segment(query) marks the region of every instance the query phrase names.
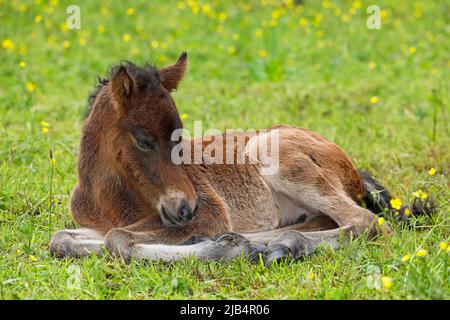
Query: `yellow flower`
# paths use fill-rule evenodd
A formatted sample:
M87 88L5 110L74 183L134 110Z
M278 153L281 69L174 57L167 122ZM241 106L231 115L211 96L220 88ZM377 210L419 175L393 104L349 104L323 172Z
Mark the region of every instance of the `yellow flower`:
M351 19L349 15L345 14L341 16L341 20L344 22L349 22Z
M255 31L255 35L257 38L261 38L263 35L263 30L261 28L257 28Z
M128 8L126 12L126 14L131 16L131 14L132 16L135 12L134 8Z
M160 43L156 40L153 40L151 43L151 47L154 49L158 48L159 44Z
M31 92L35 90L36 89L36 85L33 83L29 81L28 82L27 81L25 85L27 90L27 91Z
M410 208L405 208L404 213L405 216L407 216L411 215L411 212Z
M166 62L167 61L167 57L165 55L161 54L158 56L158 60L162 62Z
M66 40L62 43L64 49L68 49L72 46L71 45L70 41Z
M417 251L415 255L418 257L423 257L427 255L427 250L421 249Z
M410 55L414 55L416 52L416 48L414 47L410 47L408 50Z
M316 276L315 273L311 272L309 276L310 281L311 280L314 280Z
M445 251L447 249L448 245L446 242L440 242L439 246L441 250Z
M403 256L401 260L403 261L401 262L405 262L404 263L409 261L411 257L411 255L409 254L405 254L407 255Z
M226 20L227 16L225 12L221 12L218 16L219 20L224 21Z
M414 197L424 200L429 196L426 193L419 189L420 190L418 190L414 192L413 191L413 196L416 196Z
M370 103L375 104L378 102L378 97L376 96L372 96L370 99Z
M64 33L67 33L69 29L68 28L68 27L66 23L62 23L60 26L60 30Z
M186 9L185 8L185 3L183 1L179 1L177 4L177 8L180 10Z
M125 42L129 42L131 40L131 36L129 34L125 34L122 36L122 40Z
M18 255L21 255L22 254L22 250L21 249L17 249L17 251L16 251Z
M19 64L20 69L21 68L25 68L26 66L26 62L24 61L20 61Z
M258 55L262 58L266 58L268 56L268 52L266 50L262 49L258 51Z
M416 7L414 11L414 15L416 18L420 18L421 17L423 13L420 7Z
M354 2L353 3L353 8L358 9L362 7L362 2L360 1L356 1Z
M370 70L374 70L376 67L376 63L374 62L369 62L368 66Z
M279 18L281 13L280 12L279 10L276 10L272 12L271 16L274 20L275 19Z
M194 14L198 14L198 13L200 9L200 7L195 3L194 3L191 8L191 9Z
M48 127L51 125L49 123L43 120L42 122L41 120L41 126L44 127Z
M30 260L33 260L31 261L36 262L38 260L35 256L30 254L29 256Z
M322 7L326 9L330 7L330 1L326 0L322 2Z
M202 5L202 10L205 14L210 13L211 9L210 5L206 4Z
M234 46L229 46L227 50L229 54L234 54L236 51L236 47Z
M184 113L182 113L181 116L181 120L186 120L188 118L188 114Z
M139 55L140 52L138 48L134 47L132 49L131 47L130 54L134 56ZM161 60L161 56L159 56L159 60L163 62L164 62L162 58Z
M435 168L432 167L428 172L429 176L431 176L435 175L436 171Z
M381 281L383 288L388 289L390 289L393 285L393 279L391 277L383 276L381 277Z
M83 46L86 45L87 41L86 38L80 38L78 42L79 44L79 45Z
M38 15L36 16L35 16L34 20L36 23L40 23L42 20L42 16Z
M56 165L56 158L53 156L51 159L51 163L54 168Z
M43 134L46 134L50 131L49 130L47 127L43 127L42 126L41 131Z
M104 25L103 27L101 24L98 28L98 32L100 33L104 33L105 31Z
M2 42L2 47L5 49L9 50L13 50L15 46L15 43L10 39L4 39Z
M399 210L401 208L402 202L400 198L393 198L390 200L390 204L393 209Z
M309 21L305 18L303 17L299 20L299 24L302 26L306 26L308 22Z
M378 218L378 225L380 226L384 224L385 220L383 217L379 217L381 218Z
M107 7L106 6L102 6L100 9L100 11L101 15L105 16L109 15L109 11Z

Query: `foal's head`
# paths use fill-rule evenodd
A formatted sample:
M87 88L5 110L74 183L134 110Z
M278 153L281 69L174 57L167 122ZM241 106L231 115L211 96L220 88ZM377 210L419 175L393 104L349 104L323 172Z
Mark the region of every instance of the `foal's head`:
M187 175L182 166L174 164L171 160L171 150L177 142L171 141L171 135L174 130L182 128L182 122L170 92L175 89L182 78L187 66L187 56L184 52L174 65L158 70L152 66L138 67L131 63L125 63L113 69L111 78L105 85L105 90L101 90L96 100L96 104L103 100L110 110L102 114L103 119L97 119L101 126L101 134L103 141L102 158L106 160L121 179L133 192L147 208L160 215L164 225L173 227L182 226L192 220L197 210L197 201L195 192ZM90 121L94 121L95 115L91 115Z

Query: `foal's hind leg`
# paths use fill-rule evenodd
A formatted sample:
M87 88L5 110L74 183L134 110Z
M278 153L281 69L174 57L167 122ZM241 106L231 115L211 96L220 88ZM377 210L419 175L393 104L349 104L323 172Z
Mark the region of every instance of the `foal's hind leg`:
M316 210L322 212L330 218L334 220L339 227L332 230L313 232L301 232L296 230L288 231L278 236L268 243L266 258L267 262L280 258L284 256L296 259L298 257L311 254L320 244L328 244L335 248L339 245L339 240L343 233L347 238L350 232L356 237L368 229L368 236L373 236L378 232L376 223L377 217L372 213L366 209L359 206L342 192L337 192L333 194L334 190L330 188L330 194L326 195L316 192L312 189L308 192L305 188L303 195L307 197L309 205Z
M259 232L248 233L244 233L243 236L251 241L258 242L263 244L267 244L278 236L288 231L294 230L296 231L307 232L327 230L338 228L338 226L333 220L328 217L324 215L320 215L309 218L304 222L290 225L285 227L276 229Z
M278 236L268 243L266 255L267 262L286 256L295 259L310 254L317 248L319 244L328 244L337 249L342 233L347 238L350 232L354 235L358 236L367 230L370 237L380 232L376 223L378 217L368 210L359 206L343 192L329 185L324 179L321 192L314 190L314 185L302 188L302 193L297 195L298 201L305 205L306 203L312 208L324 214L336 222L339 228L324 231L312 232L300 232L296 230L288 231ZM391 230L388 227L382 226L387 231ZM328 190L323 190L328 186Z
M336 249L340 246L340 240L347 240L352 229L351 227L344 227L331 230L312 232L300 232L295 230L287 231L283 233L274 239L268 244L265 258L266 264L270 264L270 262L284 258L297 259L303 256L307 256L314 252L321 244L328 245Z
M73 257L77 258L91 255L92 253L101 254L103 250L104 236L98 232L92 229L75 229L71 230L61 230L54 234L49 245L51 254L55 255L60 258L67 257Z
M280 258L284 256L294 258L310 254L322 243L337 247L342 233L347 236L350 232L357 236L368 230L368 236L373 236L380 232L377 223L377 216L368 210L358 205L355 200L358 194L363 192L359 183L358 174L348 158L337 147L320 141L315 143L322 148L317 148L314 143L307 144L311 137L307 137L299 142L291 136L286 136L279 148L280 163L278 172L272 175L265 176L266 181L279 201L278 206L283 209L281 219L285 216L291 220L296 208L302 208L313 214L323 214L335 222L339 228L333 230L310 232L288 231L275 237L268 243L266 255L267 262ZM390 231L384 224L381 228Z

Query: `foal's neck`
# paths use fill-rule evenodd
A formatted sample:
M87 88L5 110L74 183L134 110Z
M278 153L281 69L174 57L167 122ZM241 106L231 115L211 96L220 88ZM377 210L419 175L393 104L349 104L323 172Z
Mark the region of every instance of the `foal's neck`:
M83 185L86 188L92 189L94 184L105 179L107 177L116 176L112 167L110 159L106 159L106 150L107 144L105 132L108 125L111 119L111 111L114 106L103 95L99 95L94 104L91 112L84 124L80 144L78 159L78 183Z

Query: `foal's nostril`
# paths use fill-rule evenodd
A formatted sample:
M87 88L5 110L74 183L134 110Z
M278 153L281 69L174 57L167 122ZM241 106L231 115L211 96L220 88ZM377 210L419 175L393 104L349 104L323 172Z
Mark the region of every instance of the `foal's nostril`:
M178 215L183 219L188 219L191 215L191 213L186 203L182 203L178 209Z

